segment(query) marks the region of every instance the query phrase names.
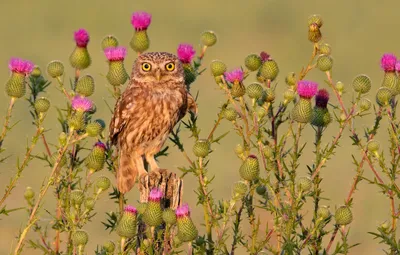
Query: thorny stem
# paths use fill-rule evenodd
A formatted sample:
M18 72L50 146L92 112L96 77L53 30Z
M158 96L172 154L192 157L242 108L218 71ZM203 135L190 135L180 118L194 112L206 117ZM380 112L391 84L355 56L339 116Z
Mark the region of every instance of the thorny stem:
M9 123L11 116L13 107L15 103L16 99L15 97L11 97L10 103L9 105L5 119L5 121L2 132L0 138L0 148L1 148L5 137L7 133L10 128L9 127Z
M335 225L335 227L330 240L326 249L326 250L327 255L334 241L336 236L339 229L339 225Z
M321 189L320 191L319 185L322 180L319 175L320 174L317 174L313 181L314 183L314 223L316 226L318 218L317 213L319 207L320 197ZM316 158L316 162L318 165L321 160L321 140L323 132L323 127L317 127L316 132L316 137L315 146L316 152L315 150ZM315 242L314 249L316 255L319 251L319 247L322 240L320 234L318 234Z
M45 147L46 151L49 157L50 156L51 158L52 154L51 151L47 142L44 134L41 135L43 142L43 143Z

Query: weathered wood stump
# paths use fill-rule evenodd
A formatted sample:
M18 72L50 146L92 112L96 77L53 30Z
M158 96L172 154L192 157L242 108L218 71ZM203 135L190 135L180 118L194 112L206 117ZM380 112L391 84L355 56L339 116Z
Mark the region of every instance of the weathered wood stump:
M170 208L175 210L182 203L183 189L183 180L174 173L170 172L166 169L161 169L158 171L152 171L147 175L142 175L139 181L140 201L142 203L147 203L150 191L154 188L159 188L163 192L164 196L162 203L163 208Z

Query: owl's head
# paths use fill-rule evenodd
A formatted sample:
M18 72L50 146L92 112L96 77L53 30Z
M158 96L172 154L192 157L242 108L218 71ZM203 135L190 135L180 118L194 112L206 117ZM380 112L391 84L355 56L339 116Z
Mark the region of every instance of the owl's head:
M134 65L133 72L135 78L143 82L160 83L164 83L171 80L175 81L183 79L182 80L183 83L184 73L182 65L178 57L173 54L165 52L149 52L140 55L136 60Z

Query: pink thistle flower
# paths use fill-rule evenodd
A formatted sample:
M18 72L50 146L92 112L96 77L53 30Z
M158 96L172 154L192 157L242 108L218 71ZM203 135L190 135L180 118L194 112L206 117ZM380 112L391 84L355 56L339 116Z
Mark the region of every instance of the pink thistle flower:
M133 214L137 214L137 210L134 206L128 205L126 207L125 205L124 212L126 213Z
M79 96L75 96L72 100L71 105L72 103L72 108L77 111L87 112L88 111L93 107L93 103L90 99L83 97Z
M74 32L74 38L76 43L78 47L86 47L90 39L88 32L84 29L79 29L79 30Z
M244 72L239 68L234 70L230 72L225 72L224 75L226 80L232 83L237 82L242 82L244 77Z
M188 204L183 204L183 205L178 207L175 212L175 213L178 219L179 218L186 217L190 216L190 210Z
M34 65L31 61L18 58L11 58L8 66L11 71L17 73L25 74L26 75L31 73L34 67Z
M111 47L104 49L104 53L108 60L111 61L123 61L125 58L127 52L125 47L119 46L121 47Z
M177 49L177 53L178 57L182 63L190 63L195 55L196 53L196 52L191 44L179 44L178 48Z
M390 53L387 53L383 55L381 59L381 68L386 72L393 72L397 69L395 69L397 61L397 59L395 55Z
M325 89L320 89L317 93L315 97L316 106L322 108L326 108L329 100L329 94L327 90Z
M297 91L300 97L308 99L311 99L317 92L318 88L318 84L314 82L310 81L302 80L298 82Z
M263 63L270 59L270 55L267 53L263 51L263 52L260 53L260 56Z
M150 191L149 198L150 201L159 202L163 196L163 194L161 190L157 188L154 188Z
M103 150L106 150L106 145L100 141L99 141L97 142L96 142L94 146L95 148L99 148Z
M400 61L399 59L396 63L395 68L397 72L400 72Z
M150 24L151 23L152 15L146 12L134 12L132 15L131 22L134 27L136 31L146 30Z

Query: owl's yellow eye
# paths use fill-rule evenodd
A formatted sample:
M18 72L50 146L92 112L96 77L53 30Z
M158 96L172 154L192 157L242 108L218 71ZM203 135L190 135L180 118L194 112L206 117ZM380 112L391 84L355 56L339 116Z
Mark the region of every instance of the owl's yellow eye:
M172 62L168 63L165 65L166 70L169 71L173 71L175 68L175 64Z
M142 64L142 70L147 72L151 70L151 64L146 62Z

